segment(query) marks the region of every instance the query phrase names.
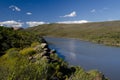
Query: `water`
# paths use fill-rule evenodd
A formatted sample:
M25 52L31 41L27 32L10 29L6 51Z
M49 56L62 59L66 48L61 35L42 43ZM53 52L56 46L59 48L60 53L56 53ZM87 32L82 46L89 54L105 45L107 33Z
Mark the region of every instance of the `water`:
M45 36L45 40L49 43L50 48L53 48L57 50L59 55L61 56L59 57L65 58L66 61L71 65L79 65L81 66L86 70L96 69L100 71L106 75L104 76L106 76L111 80L120 80L120 68L119 70L120 66L120 48L114 47L110 47L97 44L89 43L91 42L82 41L75 39L60 38L46 37Z

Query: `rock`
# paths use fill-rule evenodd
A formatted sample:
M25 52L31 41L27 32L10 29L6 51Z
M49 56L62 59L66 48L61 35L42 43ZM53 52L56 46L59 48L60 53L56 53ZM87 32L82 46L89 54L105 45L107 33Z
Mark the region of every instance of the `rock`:
M38 46L34 47L34 50L39 51L41 50L41 45L36 45Z
M58 62L58 60L51 60L52 63Z
M41 43L41 48L45 48L48 47L47 43Z
M44 48L44 51L49 51L49 49L48 48Z
M33 56L29 56L31 57L28 57L29 61L34 62L36 61L35 57L34 59Z
M52 53L56 53L56 51L57 50L53 49L49 52Z
M50 54L46 51L45 51L40 54L43 56L50 56Z
M27 58L30 60L32 60L34 58L31 56Z
M33 58L36 58L37 59L41 57L41 55L40 54L36 54Z

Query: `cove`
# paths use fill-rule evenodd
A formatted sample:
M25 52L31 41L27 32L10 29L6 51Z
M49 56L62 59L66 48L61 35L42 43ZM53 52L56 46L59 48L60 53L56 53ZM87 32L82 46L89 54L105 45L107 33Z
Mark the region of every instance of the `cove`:
M120 68L119 70L120 66L120 48L116 47L105 46L103 45L91 43L86 41L82 41L77 39L63 38L48 37L44 37L44 38L48 43L50 48L53 48L57 50L59 56L65 59L65 61L66 61L71 65L77 65L82 67L86 70L96 69L103 73L103 74L111 80L120 80Z

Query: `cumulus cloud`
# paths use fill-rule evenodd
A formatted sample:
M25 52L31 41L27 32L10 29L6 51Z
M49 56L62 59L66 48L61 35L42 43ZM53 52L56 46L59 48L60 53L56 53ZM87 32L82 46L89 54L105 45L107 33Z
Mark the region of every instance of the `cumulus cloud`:
M22 25L23 23L12 20L8 21L6 21L0 22L0 26L13 27L22 27Z
M28 15L32 15L32 13L30 12L25 13Z
M73 17L77 16L75 11L74 11L69 14L63 15L65 16L59 16L62 17Z
M81 20L77 21L68 21L56 22L59 24L77 24L88 23L90 21L84 20Z
M89 12L94 13L97 11L94 9L93 9Z
M25 23L30 27L39 26L37 25L49 24L45 22L40 21L42 22L32 21L27 22Z
M18 7L14 5L12 5L8 7L13 11L20 11L22 10Z

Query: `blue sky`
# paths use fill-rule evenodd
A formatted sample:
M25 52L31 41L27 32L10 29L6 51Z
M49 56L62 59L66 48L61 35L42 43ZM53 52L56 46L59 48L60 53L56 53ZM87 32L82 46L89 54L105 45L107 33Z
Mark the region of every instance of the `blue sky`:
M49 23L63 22L64 23L73 23L71 22L77 23L90 21L92 22L105 21L116 20L120 20L120 4L119 6L120 0L0 0L0 23L1 25L12 26L12 25L18 27L22 27L35 26L40 24Z

